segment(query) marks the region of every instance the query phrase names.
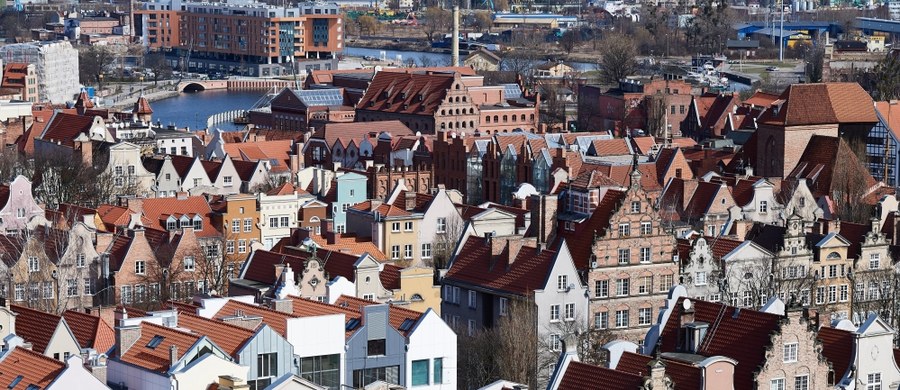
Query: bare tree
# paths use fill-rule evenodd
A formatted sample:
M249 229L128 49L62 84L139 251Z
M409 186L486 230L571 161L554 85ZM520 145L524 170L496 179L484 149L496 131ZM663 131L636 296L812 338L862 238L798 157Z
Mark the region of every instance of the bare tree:
M432 267L436 270L445 269L449 261L453 254L460 239L465 232L465 228L461 218L448 218L446 227L444 233L439 233L435 234L432 244L432 257L424 261L426 266Z
M80 81L84 84L99 84L102 75L107 68L115 62L116 54L109 47L98 45L92 45L84 49L79 50L79 63Z
M637 54L637 49L632 39L625 35L617 33L612 33L605 36L601 42L600 50L601 54L598 60L598 66L603 83L614 84L628 76L633 74L637 68L636 58Z
M873 206L861 201L869 191L869 185L866 180L868 174L860 164L856 164L846 162L834 164L832 178L831 197L835 206L835 217L839 218L844 221L860 223L867 223L872 214Z
M490 32L493 22L491 14L489 11L476 11L474 15L473 24L476 29L481 32Z
M173 72L172 68L165 58L164 54L158 51L147 52L144 58L144 67L150 70L152 74L151 78L155 87L160 79L164 80L172 77Z
M433 42L436 34L442 34L447 32L452 24L452 17L451 12L445 9L436 7L429 7L424 16L424 20L420 23L423 32L426 36L428 42Z
M379 31L380 24L376 18L370 15L362 15L357 18L356 22L359 26L361 34L366 34L370 35Z
M94 208L101 204L111 202L118 196L136 195L143 191L133 178L123 175L118 177L114 172L60 155L42 155L31 161L27 162L28 166L25 170L31 170L31 177L35 177L35 197L50 207L55 207L63 203L75 204L87 207Z
M667 109L668 105L666 95L660 93L659 93L646 97L644 103L647 114L646 116L647 122L645 127L649 134L654 137L662 137L665 133Z
M892 267L887 269L867 270L855 273L850 279L852 283L853 292L851 314L851 319L855 324L859 324L866 320L869 314L877 314L894 327L900 325L900 317L898 313L897 300L898 296L897 292L900 287L900 274Z

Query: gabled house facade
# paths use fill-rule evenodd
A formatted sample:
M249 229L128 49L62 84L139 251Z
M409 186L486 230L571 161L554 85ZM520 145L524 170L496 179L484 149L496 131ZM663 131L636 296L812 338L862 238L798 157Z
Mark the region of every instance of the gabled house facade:
M34 200L32 182L23 176L19 175L8 185L4 185L0 184L0 231L6 233L18 231L26 228L27 224L33 217L43 215L45 210Z

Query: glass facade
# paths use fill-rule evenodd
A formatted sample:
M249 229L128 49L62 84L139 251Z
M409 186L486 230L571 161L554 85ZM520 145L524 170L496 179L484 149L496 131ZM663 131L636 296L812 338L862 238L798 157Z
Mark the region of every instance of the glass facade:
M329 355L301 358L299 362L300 376L303 378L330 389L339 389L341 376L340 369L340 354Z

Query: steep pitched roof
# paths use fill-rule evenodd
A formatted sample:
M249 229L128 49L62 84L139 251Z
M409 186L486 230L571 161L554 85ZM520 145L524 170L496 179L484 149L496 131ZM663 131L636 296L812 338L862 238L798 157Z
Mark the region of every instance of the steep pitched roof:
M793 84L786 88L774 104L783 103L779 109L768 110L761 118L761 122L786 126L844 123L874 123L878 121L875 112L874 105L871 98L856 81L847 83L829 83Z
M311 139L323 139L329 148L333 146L338 139L354 140L358 146L363 139L370 138L373 144L377 142L376 139L380 133L387 132L393 137L409 135L414 135L415 133L398 120L386 120L382 121L360 122L338 123L328 123L323 126L312 135Z
M167 372L171 367L170 356L170 346L176 346L181 358L202 336L148 322L140 323L141 331L141 337L119 359L124 362L152 371L163 373ZM154 337L161 341L150 344Z
M0 383L7 384L7 389L12 390L18 390L31 389L33 385L40 389L46 389L62 372L67 367L64 363L41 354L21 347L16 347L7 357L0 362ZM15 386L10 386L18 377L22 377Z
M557 252L547 249L542 250L531 246L522 245L516 253L509 253L516 250L514 245L508 245L497 255L492 255L492 245L489 238L469 237L464 244L448 270L445 279L464 283L485 288L524 296L528 296L533 290L545 287L547 277L556 257ZM512 263L507 263L511 257Z
M719 303L696 300L693 299L694 321L705 322L710 325L698 354L705 356L724 356L732 358L738 362L735 368L734 381L736 389L747 390L754 388L755 373L765 361L766 347L771 344L771 335L779 329L782 316L763 312L737 308ZM680 338L680 320L683 309L682 301L686 298L679 298L661 333L661 344L658 348L665 352L677 352Z
M148 99L142 95L138 99L134 104L133 109L133 113L141 115L152 114L153 112L150 104Z
M573 361L568 364L558 387L559 390L582 390L592 388L597 388L601 383L604 389L613 390L638 390L643 386L644 378L639 375Z
M186 312L179 312L178 317L178 327L189 330L194 333L200 335L206 335L225 352L232 356L236 356L242 347L255 335L254 331L234 325L223 322L205 318L197 315Z
M42 353L45 351L60 321L61 317L56 315L25 307L16 305L10 305L10 309L16 313L16 333L26 341L31 343L35 352Z
M574 231L561 228L558 229L558 237L556 245L563 239L565 239L577 269L586 269L588 268L591 255L594 236L603 236L606 232L610 225L609 219L616 210L621 202L625 197L625 193L617 190L608 190L598 206L588 220L576 225Z
M205 197L201 196L189 196L182 198L158 198L144 199L141 208L142 215L141 222L144 226L158 230L166 231L165 217L187 215L191 218L194 216L200 216L203 220L201 230L194 233L199 237L213 237L219 234L211 222L210 217L212 210Z
M432 116L455 80L454 74L425 74L389 72L379 72L375 75L365 93L357 106L359 110Z
M759 90L757 90L753 95L742 103L743 105L748 106L768 107L774 102L779 99L779 95L767 93Z
M799 161L788 177L793 178L806 178L813 195L817 198L824 195L831 195L835 188L840 182L834 180L835 166L842 166L841 171L864 180L861 184L870 189L876 182L869 172L856 156L846 141L841 138L814 135L810 139Z
M100 317L72 310L68 310L63 313L63 317L82 348L93 348L99 353L105 353L111 349L115 344L115 331L104 321Z
M623 138L615 138L611 139L596 139L591 142L591 150L594 156L612 156L629 155L632 153L630 148L629 148L627 140Z
M79 134L88 133L93 124L94 118L89 116L85 116L60 112L57 112L53 117L41 134L32 133L32 135L37 136L41 139L56 142L60 142L65 145L70 146L74 145L74 140Z
M817 338L822 344L822 354L831 365L835 375L837 381L851 368L852 360L854 358L855 342L855 335L851 332L844 330L824 326L818 329Z
M575 188L584 189L590 189L602 187L620 187L621 184L608 177L599 170L591 170L582 172L572 181L570 185Z
M665 374L673 380L676 388L693 389L703 389L703 374L701 368L673 360L665 359ZM650 377L650 364L654 357L628 352L624 352L620 358L616 370L621 372L634 374L644 377Z

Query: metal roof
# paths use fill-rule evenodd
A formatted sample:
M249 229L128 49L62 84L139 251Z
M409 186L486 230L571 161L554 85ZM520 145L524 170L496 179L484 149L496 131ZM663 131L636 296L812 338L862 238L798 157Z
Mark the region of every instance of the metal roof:
M340 106L344 104L342 89L333 89L298 90L294 90L295 95L307 106Z

